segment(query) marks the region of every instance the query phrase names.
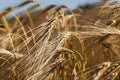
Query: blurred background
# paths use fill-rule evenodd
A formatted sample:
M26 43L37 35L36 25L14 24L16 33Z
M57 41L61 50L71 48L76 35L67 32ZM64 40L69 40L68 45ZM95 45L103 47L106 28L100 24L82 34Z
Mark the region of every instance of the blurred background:
M102 0L36 0L36 1L41 3L43 5L41 6L46 6L52 4L58 4L56 5L66 4L69 8L74 9L78 7L79 6L85 5L88 4L93 4L97 2L100 2ZM0 11L4 9L9 6L14 6L19 4L20 3L26 1L24 0L0 0ZM32 5L31 3L29 6ZM27 7L26 6L26 8L27 8Z
M59 5L63 4L67 5L70 9L75 9L81 6L89 5L96 4L96 3L104 1L105 0L35 0L41 4L41 5L40 9L41 8L45 7L51 4L55 4L59 6ZM14 6L13 7L27 0L0 0L0 11L1 11L10 6ZM36 3L32 3L22 8L19 8L19 10L16 10L14 11L15 13L20 12L27 9L29 7L35 4ZM120 1L120 0L110 0L111 2L116 1Z

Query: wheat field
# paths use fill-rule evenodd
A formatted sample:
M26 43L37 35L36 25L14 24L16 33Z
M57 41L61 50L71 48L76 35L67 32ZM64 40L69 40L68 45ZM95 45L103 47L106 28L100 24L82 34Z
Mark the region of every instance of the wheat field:
M88 8L80 8L72 10L65 5L48 5L45 9L36 9L39 8L43 5L33 0L30 1L26 1L16 6L6 8L4 11L0 12L0 80L120 80L120 52L120 32L119 28L120 24L120 3L113 3L109 4L106 0L102 3ZM18 14L14 14L13 12L15 9L19 9L29 4L30 3L34 3L36 4L30 7L26 10ZM10 15L12 17L6 17ZM67 9L67 11L64 10Z

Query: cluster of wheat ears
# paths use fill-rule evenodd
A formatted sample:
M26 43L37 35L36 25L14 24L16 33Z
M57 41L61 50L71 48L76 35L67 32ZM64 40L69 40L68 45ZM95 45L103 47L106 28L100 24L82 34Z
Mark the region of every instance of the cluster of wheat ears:
M25 1L19 5L5 9L4 11L0 12L0 23L1 21L0 28L0 80L120 80L120 37L119 39L120 32L119 28L120 24L120 4L116 3L108 4L108 2L104 2L100 4L92 9L81 9L71 10L65 5L58 6L56 5L51 5L43 9L35 10L41 6L38 2L34 1ZM25 6L30 3L36 3L32 7L21 13L15 15L13 12L15 10L21 8ZM12 15L14 17L8 17ZM67 11L64 10L67 9Z

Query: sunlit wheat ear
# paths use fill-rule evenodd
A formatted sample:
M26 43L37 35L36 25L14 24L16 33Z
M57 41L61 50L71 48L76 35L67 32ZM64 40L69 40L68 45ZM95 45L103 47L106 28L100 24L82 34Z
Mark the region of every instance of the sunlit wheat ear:
M31 35L33 39L34 45L35 43L35 35L32 30L31 27L27 26L31 33Z
M64 63L62 62L66 59L61 59L63 58L56 60L55 62L51 63L44 68L42 69L44 72L41 71L41 73L37 73L33 76L28 78L28 80L31 79L33 79L34 76L35 79L39 79L44 80L49 79L49 75L50 76L53 78L54 77L50 75L54 72L54 71L56 67L60 65L62 63ZM38 76L36 75L40 74L38 75L42 74L41 77L42 78L37 78Z
M14 8L13 7L9 7L7 8L3 11L0 13L0 15L5 16L14 10Z
M57 8L56 9L56 10L58 13L61 9L68 8L66 5L62 5Z
M20 74L18 75L21 76L21 79L33 79L38 80L36 79L41 79L41 80L45 78L46 80L47 75L51 75L51 71L52 73L56 67L58 63L61 64L63 60L61 62L61 60L56 62L56 61L57 60L53 58L58 56L59 56L58 52L63 52L62 50L64 50L60 49L64 44L67 39L72 35L79 35L71 32L66 33L68 32L62 34L55 38L51 40L50 39L51 35L52 37L52 29L54 28L55 24L56 23L57 23L60 18L56 17L52 19L51 19L47 22L39 26L38 25L36 29L32 29L32 30L35 34L35 39L36 44L32 46L29 50L30 53L26 55L28 55L29 56L25 56L18 64L17 70ZM51 64L56 64L52 66L54 67L51 67ZM27 52L25 51L23 51L23 54ZM65 48L64 51L66 50L67 52L67 49L66 49ZM55 60L55 61L52 62L52 60ZM32 39L32 37L29 38ZM22 44L21 42L20 46ZM23 44L22 47L24 46Z
M10 15L11 13L12 17L13 15L16 20L16 22L17 20L20 26L19 31L20 29L23 33L25 37L25 40L23 41L27 41L24 43L27 43L28 37L26 33L25 28L20 20L18 16L17 16L11 12ZM27 47L27 51L28 49L29 50L28 46L25 47ZM11 41L13 40L12 38ZM13 35L13 34L12 33L12 35ZM23 38L23 37L22 36L22 38ZM12 43L13 43L13 42L12 41ZM30 51L28 51L28 52L29 52Z
M107 23L109 21L113 21L113 20L117 22L118 23L112 24L111 23L112 28L114 26L115 27L119 27L118 22L119 24L119 20L120 14L119 15L120 9L119 10L120 3L118 2L114 3L109 4L108 2L108 4L106 3L102 8L101 6L101 10L100 10L98 15L101 20L102 23ZM114 14L114 12L115 12L115 13ZM102 14L104 15L101 15Z
M107 62L94 66L85 70L88 72L85 72L82 76L86 77L88 80L115 80L119 75L118 74L120 73L119 69L120 71L120 61L116 61L112 62Z
M105 62L101 64L99 64L90 68L86 69L87 73L86 71L82 76L86 77L88 80L101 80L103 75L107 70L109 68L111 64L111 62Z
M13 14L13 15L18 22L22 31L23 31L23 32L24 35L27 41L28 37L26 33L25 28L21 21L20 21L19 17Z
M49 6L42 11L42 14L46 13L55 7L57 6L55 5L51 5Z
M0 25L0 39L1 39L6 36L8 32L6 30L5 25L1 24Z
M9 27L8 21L7 21L6 17L1 14L0 15L0 16L2 23L5 27L4 29L5 29L8 34L10 31L11 31Z
M66 17L69 17L67 16L64 17L63 15L63 18L67 18L68 19L73 20L75 29L77 32L77 25L75 15L71 9L67 6L66 5L62 5L56 8L54 14L53 12L54 15L59 14L62 12L64 13L61 14L65 13L64 10L62 9L68 9L71 15L72 15L71 19ZM62 11L62 10L63 10L63 11Z
M42 4L38 3L34 5L27 10L30 12L31 12L37 8L41 6L41 5Z
M97 80L101 78L102 74L103 75L110 65L110 62L106 63L104 63L100 70L99 70L97 74L95 73L93 76L93 80Z
M35 1L36 0L26 0L28 1L24 1L24 2L17 6L14 6L20 8L26 5Z
M2 15L4 14L0 14L0 16L2 23L0 29L0 47L3 48L8 49L9 39L8 40L8 35L11 31L11 28L10 30L8 22L5 16Z
M12 64L14 63L23 57L23 55L18 53L13 53L5 49L1 48L0 49L0 68L1 66L0 70L1 70L0 74L6 70L8 68L12 68ZM0 78L1 78L1 77L0 76Z
M26 34L30 33L34 34L32 33L36 34L34 36L30 36L27 41L26 43L26 39L22 39L23 38L24 34L18 35L18 37L15 37L13 40L21 39L24 41L19 45L18 46L17 48L16 46L16 50L20 50L21 48L19 46L23 47L22 48L28 45L29 44L31 43L29 42L33 40L33 37L36 43L40 37L41 38L49 32L45 32L49 30L47 29L49 29L51 24L56 20L54 19L50 19L49 21L34 28L29 30L29 31L26 32ZM25 41L25 46L24 44ZM46 27L45 28L45 26L46 26Z
M14 78L16 76L16 74L14 74L16 72L14 71L14 67L12 65L18 61L24 56L22 54L19 54L19 53L14 53L7 50L5 49L0 48L0 70L1 71L0 74L1 76L0 77L1 79L7 79L10 78L9 76L13 74L13 76L12 77ZM7 74L4 73L8 72ZM9 72L8 71L9 71ZM4 77L4 78L3 78Z
M113 61L107 70L106 70L102 76L103 79L106 80L115 80L113 79L118 78L116 77L120 75L117 75L120 73L119 69L120 71L120 61L114 61L114 63Z
M15 17L16 21L18 21L19 25L20 23L21 28L18 29L21 29L21 32L22 30L25 37L25 41L28 41L26 40L28 39L27 36L25 29L23 25L17 16L12 13L10 13L11 15ZM13 50L14 48L14 43L13 45L14 41L13 43L12 38L10 38L10 40L12 44ZM5 18L3 17L4 24L6 22ZM8 28L4 28L7 30L9 30L9 26ZM28 48L27 46L27 50L30 50ZM11 31L7 32L10 33L10 32ZM26 42L24 42L26 43L28 42ZM13 35L13 34L12 33L12 35ZM14 49L14 51L15 51L15 50Z
M51 56L52 59L52 55L56 55L56 53L54 53L54 51L56 52L57 49L57 52L59 52L58 48L59 49L59 47L61 47L67 38L69 37L72 33L66 33L59 36L56 38L54 40L50 41L50 44L47 44L46 47L48 47L51 46L51 48L48 49L48 48L47 49L48 50L46 54L48 54L48 52L52 50L52 54L50 52L48 56ZM51 72L51 71L53 71L52 67L50 68L50 71L49 68L46 67L43 68L42 70L44 70L44 68L45 68L45 70L47 70L47 73L46 74L45 73L44 74L43 73L41 74L41 72L40 72L31 77L32 78L34 77L35 79L37 79L37 77L41 75L41 79L44 78L45 75L49 74L49 71ZM43 55L44 56L44 59L41 57L42 58L42 62L46 61L46 60L48 60L48 59L46 59L46 57L49 58L51 58ZM54 49L56 45L56 49ZM50 67L50 65L48 65ZM61 52L62 50L60 51ZM46 76L45 79L46 79ZM43 64L45 64L43 63ZM40 79L38 78L38 79ZM50 49L50 50L49 50ZM54 50L53 49L54 49ZM46 52L46 51L45 52ZM50 55L51 54L51 55ZM46 63L47 64L47 63ZM45 71L44 71L45 72Z
M11 11L10 15L12 15L16 20L17 22L18 20L19 25L20 25L23 32L26 38L27 41L27 37L25 29L23 25L18 16L17 16L13 13ZM4 24L7 28L6 28L9 32L10 30L10 29L8 25L9 25L5 17L3 16L1 17Z
M35 60L36 61L36 59L38 59L37 55L40 56L39 58L40 60L37 60L37 62L34 63L34 65L33 65L33 69L35 66L37 67L38 66L38 68L37 69L42 68L43 65L45 64L43 63L43 65L40 64L39 65L41 65L41 67L38 66L39 61L41 61L42 60L44 62L44 59L46 60L46 58L45 57L47 57L47 56L45 56L43 54L41 54L41 48L42 48L42 53L45 45L43 45L43 48L41 44L41 47L38 47L38 50L40 50L40 53L37 53L36 56L34 56L35 54L31 54L31 56L30 57L34 59L31 59L28 57L28 60L30 59L30 62L31 62L31 60L34 61ZM40 75L42 75L43 73L42 74L40 73L39 74L37 73L35 75L33 75L30 78L35 78L34 76L36 76L36 80ZM25 72L28 71L29 73L34 74L31 72L31 70L27 70ZM39 46L41 43L39 44L37 42L35 46ZM46 35L46 34L48 34L48 32L45 33L46 36L49 36L49 35ZM32 66L29 66L30 67L29 69L32 69ZM32 65L31 63L27 63ZM40 39L38 42L41 41ZM42 58L43 55L44 59ZM44 43L43 41L42 43ZM41 56L39 54L41 54ZM49 57L50 55L48 55ZM27 66L27 64L25 64ZM40 69L40 71L42 70ZM37 70L38 72L39 70ZM35 53L36 53L36 50ZM46 54L46 51L45 51ZM22 68L22 67L19 67ZM32 55L34 55L32 56ZM34 57L36 57L34 58ZM40 35L40 34L39 35ZM44 36L43 36L44 37ZM48 46L49 47L49 46ZM39 48L40 48L40 49ZM48 48L47 49L48 49ZM50 50L51 51L51 50ZM42 59L43 59L43 60ZM48 60L49 60L49 59ZM24 63L23 63L24 64ZM36 70L35 70L36 71ZM29 75L30 76L30 75ZM26 76L27 77L27 76ZM29 78L29 77L28 77ZM41 78L42 78L42 77Z
M31 14L30 13L35 9L41 5L38 3L37 4L31 7L27 10L25 11L26 15L27 16L31 27L33 28L34 26L33 19L32 21Z
M30 24L29 27L30 25L33 29L34 25L33 21L30 15L30 13L27 9L25 12L27 17L28 17L29 23Z
M109 28L102 28L95 26L86 26L84 25L79 27L83 28L82 27L85 29L88 29L85 31L86 30L80 31L81 36L82 35L84 36L82 37L87 37L88 34L88 37L99 36L112 35L116 35L120 34L120 30L116 28L111 28L113 27Z

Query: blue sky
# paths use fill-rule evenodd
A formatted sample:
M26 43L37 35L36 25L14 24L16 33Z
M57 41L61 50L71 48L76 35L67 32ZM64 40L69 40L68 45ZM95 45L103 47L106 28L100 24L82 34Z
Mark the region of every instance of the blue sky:
M41 3L43 5L41 6L46 6L52 4L58 4L56 5L66 4L70 9L74 9L79 5L91 4L95 3L99 1L103 1L101 0L36 0L36 1ZM17 5L22 2L26 0L0 0L0 11L5 9L5 8L9 6L13 6ZM31 4L21 9L18 10L20 11L24 10L31 5L33 4ZM114 0L115 1L120 1L120 0ZM112 1L114 1L112 0L110 0ZM16 11L17 11L17 10L16 9Z
M101 0L36 0L36 1L41 3L42 5L46 6L52 4L58 4L56 5L66 4L69 8L74 9L79 5L82 5L90 3L90 4L93 3L100 1ZM14 6L26 0L0 0L0 11L4 9L9 6ZM31 5L32 5L32 4L31 3Z

